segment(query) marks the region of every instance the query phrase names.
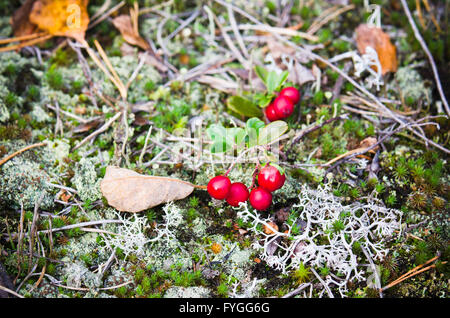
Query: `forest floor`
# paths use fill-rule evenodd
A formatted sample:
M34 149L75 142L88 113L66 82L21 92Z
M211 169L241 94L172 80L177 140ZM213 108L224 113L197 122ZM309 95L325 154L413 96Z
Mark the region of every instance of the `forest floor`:
M450 289L449 262L450 187L449 180L450 124L448 107L450 67L449 1L354 1L263 0L241 1L149 1L86 1L90 23L84 37L89 49L72 37L54 36L39 43L15 50L0 50L0 286L1 297L158 297L346 297L355 298L448 297ZM160 176L185 181L197 186L189 195L132 213L116 209L101 189L108 166L118 166L148 176ZM271 206L264 211L257 211L247 202L233 208L225 201L213 199L204 188L212 177L227 173L231 181L254 185L257 168L270 161L287 174L284 186L273 193ZM271 125L262 110L281 86L297 86L302 96L292 115ZM9 21L25 1L0 1L0 40L14 37L16 29ZM253 126L274 128L274 137L250 146L248 131ZM360 53L363 42L382 43L374 55ZM169 187L163 182L147 194L158 199ZM141 204L132 192L121 198L121 204ZM383 32L359 35L361 24ZM127 192L128 184L117 185L115 197ZM128 17L134 25L124 26L117 17ZM231 149L226 154L216 149L218 142ZM394 53L385 47L389 41L395 49Z

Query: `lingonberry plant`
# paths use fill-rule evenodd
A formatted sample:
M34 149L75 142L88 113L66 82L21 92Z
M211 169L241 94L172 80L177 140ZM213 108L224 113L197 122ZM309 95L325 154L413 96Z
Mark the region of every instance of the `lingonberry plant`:
M253 175L253 181L249 188L244 184L240 182L232 182L228 177L229 172L231 171L235 164L245 153L258 149L262 150L266 157L271 158L268 153L269 145L276 141L285 133L288 128L287 124L283 121L275 121L267 125L261 120L255 117L247 120L245 127L243 128L238 127L226 128L219 124L213 124L206 130L212 141L210 150L212 154L230 153L234 155L235 151L240 155L233 160L229 168L224 174L213 177L208 183L207 190L211 197L218 200L225 200L230 206L237 207L241 202L245 202L250 199L250 203L254 209L262 211L267 210L272 203L272 192L282 187L285 181L285 175L283 169L277 165L271 162L261 166L258 159Z
M261 93L255 95L258 105L264 109L264 113L266 117L270 122L287 118L294 112L295 106L300 100L301 96L300 92L297 88L290 86L283 87L284 84L289 74L286 70L280 74L278 74L274 71L269 72L262 67L258 66L254 69L264 83L267 89L265 93L261 94Z

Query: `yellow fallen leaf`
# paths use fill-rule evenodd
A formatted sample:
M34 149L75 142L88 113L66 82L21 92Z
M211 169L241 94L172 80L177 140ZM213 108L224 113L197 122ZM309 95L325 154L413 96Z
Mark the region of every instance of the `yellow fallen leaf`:
M89 23L89 17L87 11L88 0L36 0L33 4L29 17L29 21L37 26L41 30L45 31L54 36L64 36L71 37L80 42L84 42L85 33Z
M381 65L382 71L382 76L389 72L396 72L398 64L396 53L396 48L391 42L388 34L387 34L380 28L372 26L365 24L361 24L355 29L356 35L356 41L358 50L361 54L365 54L367 46L371 46L377 52L379 60Z
M107 200L108 204L120 211L129 212L139 212L151 208L160 204L182 199L191 194L195 187L203 188L182 180L166 177L143 175L131 170L108 165L104 178L100 184L101 191L103 195Z

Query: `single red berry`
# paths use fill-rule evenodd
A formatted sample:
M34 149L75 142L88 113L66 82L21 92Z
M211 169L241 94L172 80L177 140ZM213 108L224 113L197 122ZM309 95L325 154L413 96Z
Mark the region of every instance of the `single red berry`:
M231 184L226 200L230 205L236 207L240 205L238 203L247 201L249 197L249 193L248 189L243 183L237 182Z
M294 105L298 103L300 100L301 95L300 94L299 90L298 90L294 87L287 87L283 89L282 89L280 93L280 95L282 95L288 97L292 101Z
M294 105L290 98L287 97L283 95L279 95L273 102L273 104L274 110L279 119L284 118L285 118L289 116L293 113L294 109Z
M217 176L212 178L209 182L207 186L207 190L208 192L211 196L212 197L216 199L222 200L226 198L229 192L231 186L231 182L228 177L224 176Z
M252 190L249 197L250 203L254 209L261 211L265 210L271 205L272 201L272 194L268 191L261 187L259 187Z
M262 168L258 175L258 182L259 186L271 192L272 192L279 189L284 185L286 177L285 174L281 174L279 170L275 167L269 164Z
M270 103L265 109L265 113L268 120L272 122L278 120L279 118L275 112L273 105L273 103Z

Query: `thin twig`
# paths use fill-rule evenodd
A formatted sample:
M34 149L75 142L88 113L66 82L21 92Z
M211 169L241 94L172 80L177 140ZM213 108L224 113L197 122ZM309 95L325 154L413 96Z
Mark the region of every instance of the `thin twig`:
M301 292L304 289L311 285L311 283L304 283L306 284L302 284L296 289L281 297L284 298L289 298L295 296Z
M318 274L314 269L315 268L310 267L310 269L316 277L320 282L328 294L330 298L334 298L334 296L331 291L329 287L328 286Z
M80 147L88 141L96 136L101 133L107 130L112 123L120 117L122 113L120 112L117 113L101 127L97 130L92 133L88 136L83 139L80 143L76 145L73 149L74 150L78 149Z
M139 157L138 166L142 166L142 161L146 151L149 138L151 134L153 125L150 126L145 139L144 145L142 149L141 153Z
M59 228L55 228L47 230L42 230L37 232L38 234L43 233L55 232L60 231L67 230L75 228L78 228L90 226L104 224L117 223L122 224L120 223L124 223L120 220L110 219L112 220L105 220L93 221L83 222L75 224L64 226Z
M346 115L339 115L341 116L334 117L327 120L315 126L309 128L300 132L299 134L295 136L291 143L290 148L286 153L286 154L290 151L291 151L293 146L301 139L306 135L315 131L332 122L339 120L347 119L349 117Z
M376 286L379 291L380 298L383 298L383 294L381 288L381 281L375 265L372 259L369 254L363 246L361 246L361 249L369 262L372 269L373 273L375 276L375 282Z
M355 5L351 4L341 8L337 10L331 14L327 16L322 20L316 24L311 26L307 31L307 34L312 35L316 32L324 25L333 19L346 12L355 8Z
M1 285L0 286L0 290L2 290L15 296L19 298L23 298L25 297L21 295L12 290L9 289Z
M420 44L425 52L431 65L434 76L435 77L436 85L445 109L448 116L450 116L450 109L447 100L443 91L438 72L437 68L432 55L428 48L419 31L415 23L408 6L405 0L401 0L401 2L409 22L413 30L415 36L417 40Z
M88 30L92 28L107 18L113 13L119 9L124 5L125 5L125 1L121 1L120 3L113 7L104 14L97 19L91 22L88 26Z

